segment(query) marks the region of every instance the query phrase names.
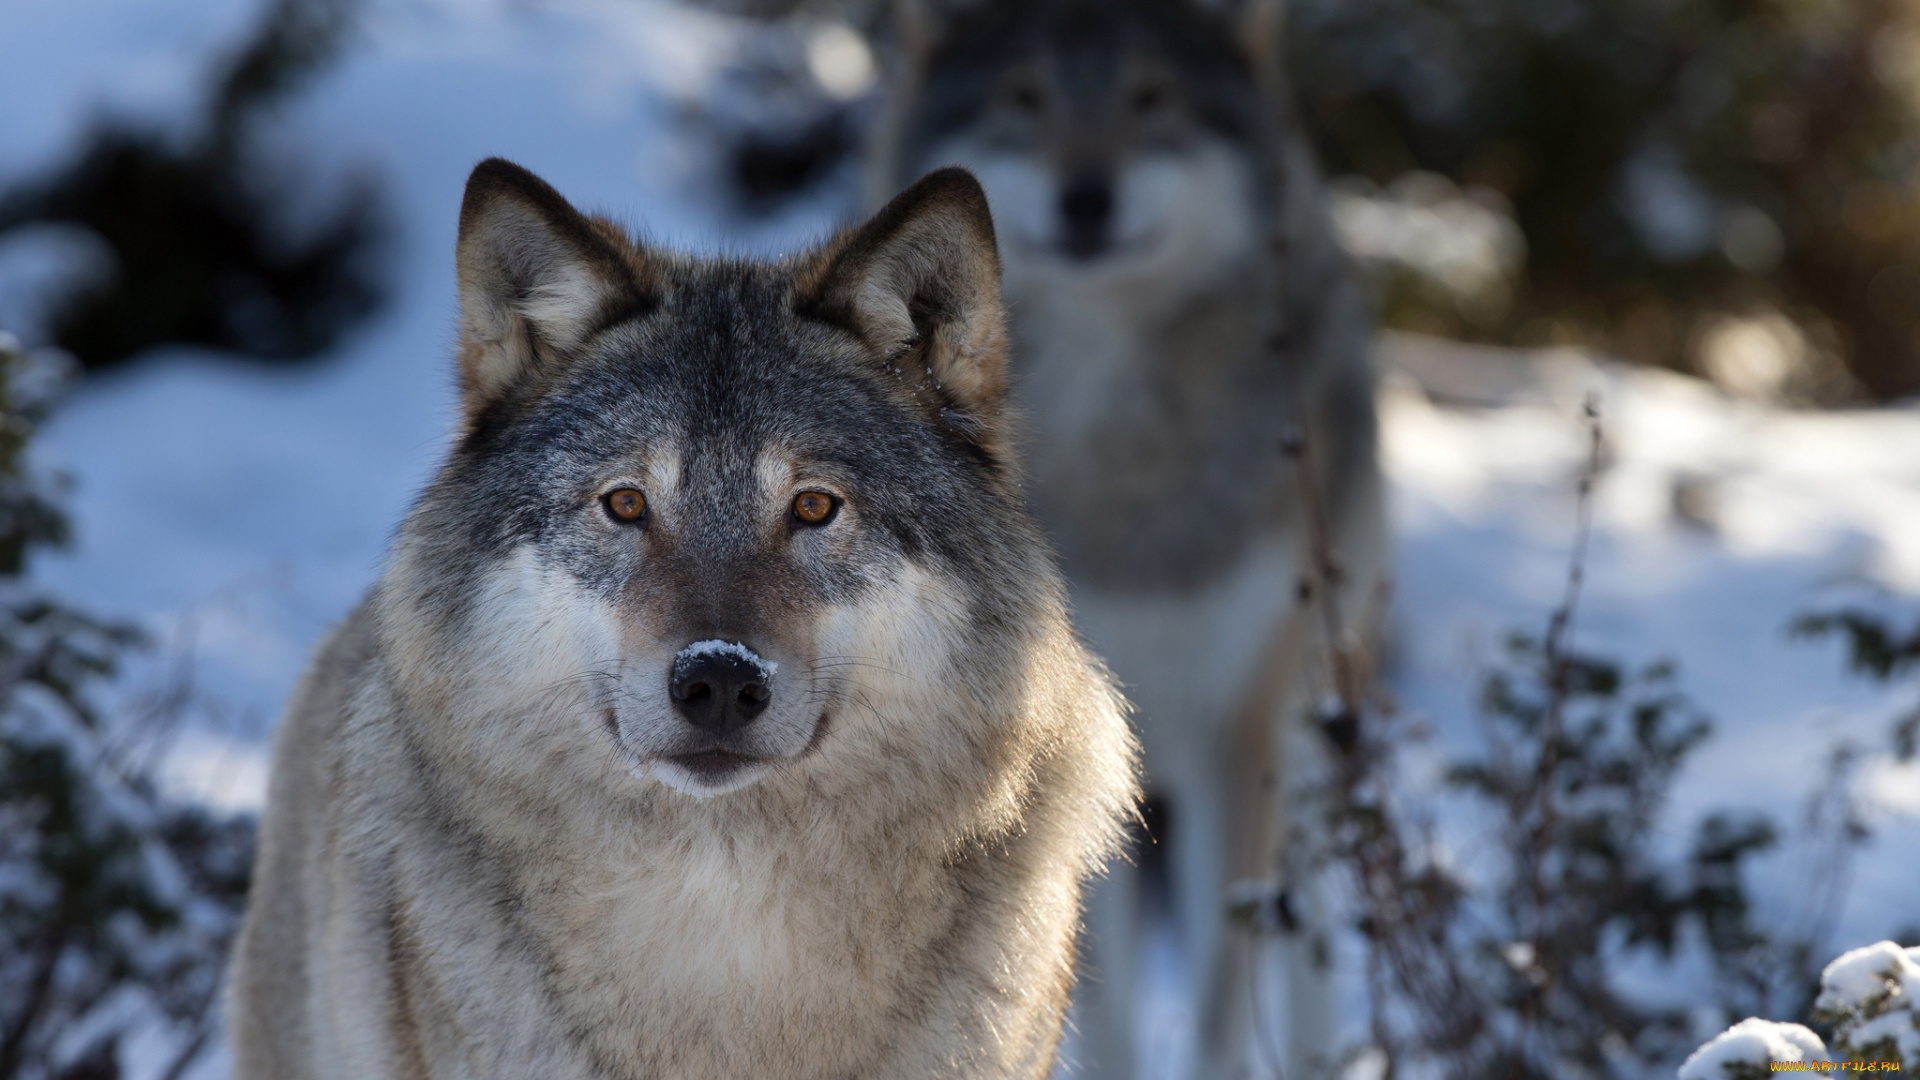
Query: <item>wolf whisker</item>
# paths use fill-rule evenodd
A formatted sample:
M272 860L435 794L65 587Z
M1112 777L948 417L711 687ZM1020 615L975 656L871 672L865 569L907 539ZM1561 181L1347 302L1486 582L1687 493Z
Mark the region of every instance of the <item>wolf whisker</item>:
M618 671L604 671L588 669L562 678L548 685L546 689L550 691L558 690L572 684L594 680L602 680L614 682L621 682L624 676Z
M864 667L890 674L900 678L919 680L914 676L890 666L874 658L855 655L821 656L808 663L809 671L815 671L843 667Z
M847 700L864 709L878 722L883 726L891 725L891 720L868 701L864 691L856 689L847 695Z

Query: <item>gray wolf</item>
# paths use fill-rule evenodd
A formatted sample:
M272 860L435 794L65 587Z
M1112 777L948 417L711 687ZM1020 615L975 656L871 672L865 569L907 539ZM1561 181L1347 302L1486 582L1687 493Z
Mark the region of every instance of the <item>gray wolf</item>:
M1136 704L1149 792L1164 814L1157 845L1116 870L1090 910L1088 969L1076 1008L1090 1074L1126 1078L1134 1073L1131 1015L1146 902L1163 895L1195 980L1201 1075L1218 1078L1279 1064L1251 1057L1254 998L1270 1001L1290 1077L1323 1069L1329 1050L1326 907L1316 894L1311 815L1302 812L1326 748L1303 718L1327 683L1329 634L1354 648L1376 610L1385 549L1367 299L1335 242L1320 180L1281 86L1277 3L1167 0L901 0L895 10L897 83L892 111L873 147L870 187L879 196L933 165L961 164L981 177L998 219L1034 512L1060 550L1079 624ZM1227 925L1235 890L1268 899L1297 928L1277 941L1274 977L1249 960L1257 947ZM1338 557L1340 620L1322 619L1311 595L1317 531ZM1279 449L1303 435L1322 507L1307 506L1297 463ZM1313 509L1325 509L1325 530L1309 529Z
M458 260L462 425L448 458L401 526L382 580L321 650L280 727L251 906L232 971L230 1014L237 1075L245 1080L404 1077L676 1078L1045 1077L1068 998L1082 883L1116 844L1134 792L1134 752L1118 695L1073 631L1052 555L1024 510L1006 429L1006 351L993 227L978 183L959 169L930 174L868 222L811 251L774 264L680 256L636 244L609 221L582 215L526 170L494 159L473 171L461 210Z

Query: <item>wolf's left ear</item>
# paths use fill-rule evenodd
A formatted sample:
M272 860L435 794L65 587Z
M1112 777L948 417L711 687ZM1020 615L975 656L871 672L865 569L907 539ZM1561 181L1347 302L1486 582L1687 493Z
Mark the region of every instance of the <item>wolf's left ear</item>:
M894 199L866 223L839 235L799 270L794 283L794 310L849 329L866 343L876 359L976 443L989 444L1007 391L1008 345L1000 289L1000 267L990 210L982 187L968 171L950 166L928 174Z
M554 373L572 351L598 330L646 309L650 292L628 245L613 225L582 215L545 182L517 165L497 158L484 161L470 174L462 204L457 249L457 272L460 301L460 382L468 416L523 382Z
M1264 76L1277 77L1285 42L1285 0L1189 0L1202 8L1212 10L1228 20L1236 45L1256 72Z

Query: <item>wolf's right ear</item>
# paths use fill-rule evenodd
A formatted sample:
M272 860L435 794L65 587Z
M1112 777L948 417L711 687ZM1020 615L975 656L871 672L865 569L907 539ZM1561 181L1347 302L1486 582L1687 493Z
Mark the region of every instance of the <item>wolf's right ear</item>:
M891 26L897 45L906 56L916 63L923 61L930 52L936 35L935 0L893 0Z
M989 0L892 0L890 26L896 47L914 63L924 62L944 35L949 23L965 9L979 6Z
M1286 11L1285 0L1194 0L1200 7L1213 11L1228 20L1236 45L1255 72L1262 77L1277 80L1285 45Z
M645 267L615 226L579 213L549 185L518 165L496 158L481 162L470 175L461 207L457 248L457 272L460 302L460 380L464 405L469 416L525 380L555 373L570 353L594 333L619 320L644 312L652 303Z
M794 281L794 310L846 328L863 340L878 363L909 385L940 419L988 449L1000 449L995 433L1008 385L1008 342L1000 290L1000 265L990 210L980 183L965 169L949 167L930 173L896 197L865 224L842 233L802 265Z

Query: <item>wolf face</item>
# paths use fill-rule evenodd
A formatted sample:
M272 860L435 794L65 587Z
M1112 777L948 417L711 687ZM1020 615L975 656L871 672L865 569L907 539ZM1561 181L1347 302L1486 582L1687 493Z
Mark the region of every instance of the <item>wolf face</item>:
M1037 0L982 0L954 7L918 65L923 77L911 114L901 117L896 185L928 164L963 163L980 175L996 210L1012 276L1202 280L1207 267L1227 267L1257 245L1262 209L1251 145L1258 141L1255 74L1236 44L1226 15L1186 0Z
M502 771L615 754L635 773L701 798L736 790L779 772L800 783L818 758L842 767L895 769L905 733L872 706L884 698L889 718L909 712L927 674L996 661L995 620L1032 603L1009 590L1046 557L1020 506L999 431L1005 365L993 226L977 185L958 169L929 176L864 228L820 251L779 265L681 259L631 246L613 225L578 214L537 178L501 161L485 163L469 187L459 240L465 433L401 536L402 617L431 625L394 639L438 642L417 661L419 672L486 672L449 690L472 716L548 715L559 724L491 725L475 751Z

